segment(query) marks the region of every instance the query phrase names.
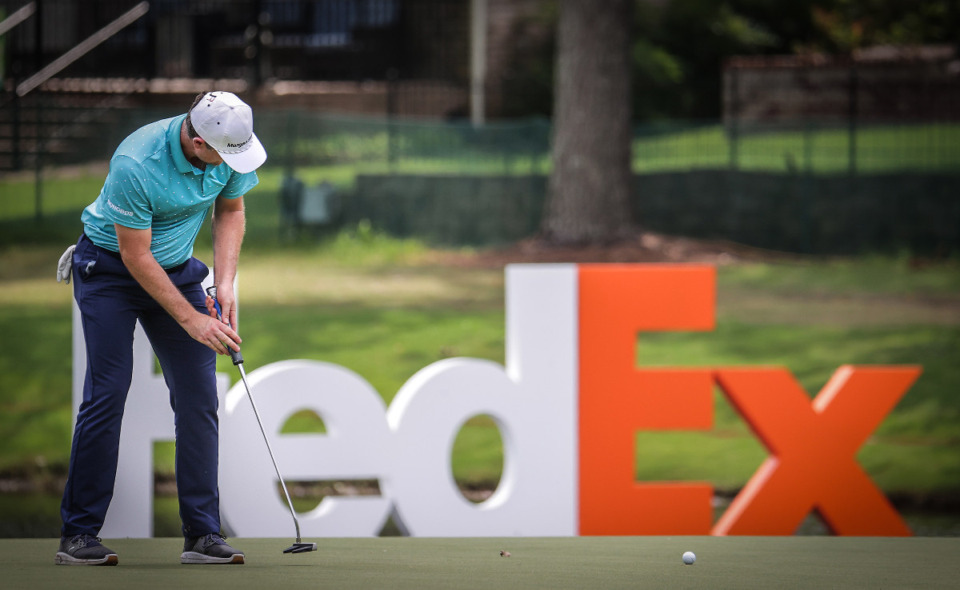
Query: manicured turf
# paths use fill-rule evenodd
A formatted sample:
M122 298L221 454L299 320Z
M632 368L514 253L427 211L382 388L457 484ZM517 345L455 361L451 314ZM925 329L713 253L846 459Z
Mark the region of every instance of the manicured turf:
M237 590L248 588L388 588L392 589L465 588L594 588L598 589L637 588L955 588L960 575L960 539L799 537L585 537L581 538L475 538L463 539L379 538L318 540L318 552L292 555L281 554L293 539L245 539L231 540L248 555L245 566L183 566L178 559L182 544L179 539L107 540L108 545L120 555L119 567L60 567L53 565L56 539L0 540L0 568L5 588L172 588L213 587ZM689 567L681 563L681 553L694 550L698 561ZM511 557L500 557L500 550L510 551Z

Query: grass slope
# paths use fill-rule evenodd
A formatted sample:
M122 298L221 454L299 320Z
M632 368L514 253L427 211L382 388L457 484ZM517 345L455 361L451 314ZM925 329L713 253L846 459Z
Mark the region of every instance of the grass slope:
M777 364L789 368L812 397L840 364L923 364L924 373L857 455L870 476L890 495L953 497L960 488L960 357L960 275L953 260L918 268L907 259L863 258L859 259L737 264L718 267L717 328L711 332L639 334L637 352L638 366L716 366ZM455 266L417 242L393 240L359 226L320 243L281 248L248 243L240 273L241 321L248 372L275 361L298 357L341 364L366 378L388 403L407 379L429 363L456 355L504 361L503 268ZM33 478L47 486L64 473L71 436L70 384L71 374L70 323L71 288L53 281L53 269L62 247L41 245L0 248L0 422L0 475ZM707 480L722 491L740 488L764 459L766 451L719 393L715 402L715 427L705 432L637 433L636 473L639 480ZM451 466L457 482L469 487L495 486L502 466L502 441L493 423L480 417L469 422L456 441ZM17 515L23 505L19 496L3 493L0 521L6 534L25 536ZM172 472L172 444L157 444L155 466L162 473ZM320 431L315 417L298 415L288 425L288 431ZM218 368L236 382L236 371L225 357ZM201 246L197 255L209 261L209 251Z

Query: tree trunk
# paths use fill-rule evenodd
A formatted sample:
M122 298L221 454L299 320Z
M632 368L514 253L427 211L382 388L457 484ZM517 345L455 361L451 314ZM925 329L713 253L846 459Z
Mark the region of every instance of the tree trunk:
M633 229L630 205L632 188L629 43L631 20L631 0L607 0L600 2L585 0L560 0L553 137L552 146L553 169L549 180L547 205L541 228L543 237L552 242L567 244L605 243L624 237Z

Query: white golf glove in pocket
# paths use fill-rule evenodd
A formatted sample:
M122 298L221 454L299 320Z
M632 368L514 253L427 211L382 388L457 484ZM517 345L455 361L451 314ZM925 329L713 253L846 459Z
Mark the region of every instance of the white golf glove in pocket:
M57 281L60 282L62 281L68 284L70 283L72 270L72 258L76 246L75 244L68 247L59 259L57 271Z

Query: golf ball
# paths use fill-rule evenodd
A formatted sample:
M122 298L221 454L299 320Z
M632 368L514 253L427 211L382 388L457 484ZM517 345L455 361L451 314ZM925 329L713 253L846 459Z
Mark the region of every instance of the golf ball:
M687 551L682 554L682 560L684 564L688 565L692 565L696 561L696 557L694 553L690 551Z

